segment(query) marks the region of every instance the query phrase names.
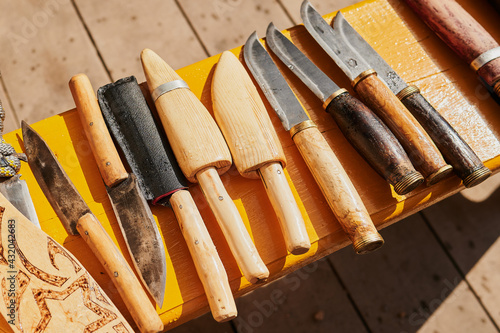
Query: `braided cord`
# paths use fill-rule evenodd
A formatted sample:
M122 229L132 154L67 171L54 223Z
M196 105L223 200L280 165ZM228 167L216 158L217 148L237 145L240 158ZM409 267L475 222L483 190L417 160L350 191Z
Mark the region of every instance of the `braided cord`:
M22 153L17 153L13 147L3 139L3 135L5 115L5 111L0 100L0 177L6 178L14 176L20 170L21 166L20 160L27 161L26 155Z

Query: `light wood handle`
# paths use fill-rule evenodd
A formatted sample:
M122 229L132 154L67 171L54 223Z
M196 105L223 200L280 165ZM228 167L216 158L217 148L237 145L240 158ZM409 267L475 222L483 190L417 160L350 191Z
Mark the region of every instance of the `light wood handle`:
M211 167L199 172L196 176L199 183L209 205L216 218L230 248L233 255L246 279L253 284L265 281L269 277L269 272L259 255L257 250L247 230L235 205L224 187L216 169Z
M79 219L76 226L79 233L103 266L113 282L139 329L143 333L148 333L159 332L163 330L163 324L151 302L139 281L126 261L97 219L92 213L88 213Z
M309 250L311 245L303 219L287 180L282 167L280 163L270 163L258 169L260 174L270 201L278 218L288 251L293 254L297 255L305 253Z
M69 82L69 86L88 141L105 184L110 187L126 179L128 175L114 144L104 121L97 99L89 79L85 74L79 74L72 77Z
M353 244L354 248L357 253L366 253L374 250L383 245L383 239L377 231L360 197L341 164L320 132L316 127L310 127L299 132L292 137L294 141L337 219Z
M453 169L445 161L437 148L429 136L417 121L405 107L401 102L379 78L375 73L360 80L355 87L355 89L365 102L384 122L392 131L401 143L416 169L420 171L427 180L427 185L432 185L445 177Z
M220 322L228 321L236 317L237 313L236 307L226 272L211 238L199 212L191 195L187 190L181 190L174 193L170 199L170 204L174 212L196 268L196 270L204 288L214 320Z

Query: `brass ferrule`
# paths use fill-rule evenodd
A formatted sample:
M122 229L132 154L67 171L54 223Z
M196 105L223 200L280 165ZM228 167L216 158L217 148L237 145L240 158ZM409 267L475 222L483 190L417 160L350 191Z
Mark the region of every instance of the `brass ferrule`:
M357 254L364 254L375 251L376 250L381 247L384 243L384 241L381 235L377 232L378 233L368 235L357 242L353 244L354 249Z
M426 182L427 186L429 186L433 185L437 183L443 179L452 172L453 168L451 165L445 165L429 176L427 177Z
M482 167L472 173L463 180L463 183L466 188L469 188L475 186L479 184L488 178L492 173L490 169L486 167Z
M495 93L499 98L500 96L500 80L499 80L495 83L494 84L493 89Z
M377 72L373 69L368 69L360 74L353 80L351 84L354 89L355 89L357 84L361 81L367 77L371 75L377 75Z
M312 127L316 127L316 124L311 120L306 120L292 127L289 132L292 138L298 133L304 130Z
M420 92L419 88L413 85L410 85L408 86L402 90L396 95L400 101L416 93L418 93Z
M332 100L341 95L342 94L347 92L347 90L343 88L340 89L336 91L325 100L323 104L323 108L326 109Z
M393 185L394 189L395 192L400 195L404 195L410 192L416 188L424 182L424 178L419 171L415 171L407 175L401 180L397 183Z

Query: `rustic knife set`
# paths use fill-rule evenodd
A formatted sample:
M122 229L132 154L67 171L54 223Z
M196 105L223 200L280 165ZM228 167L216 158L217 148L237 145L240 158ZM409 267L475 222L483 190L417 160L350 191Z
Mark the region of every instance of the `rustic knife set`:
M223 53L215 69L211 89L214 119L178 74L152 51L145 48L141 58L149 89L157 114L151 112L151 99L145 97L133 76L99 88L96 96L88 78L83 73L73 77L69 85L86 134L136 269L143 283L160 307L164 298L166 279L166 261L163 242L147 202L172 207L203 286L214 318L221 322L235 318L237 311L225 269L188 188L188 182L199 183L209 205L245 278L252 283L266 281L269 273L220 177L231 167L233 159L238 172L245 178L261 179L277 216L288 252L297 255L307 252L311 246L302 216L284 172L286 158L263 101L242 63L229 51ZM367 105L340 88L271 23L267 31L266 45L321 101L344 135L369 164L401 195L408 193L424 182L428 185L436 184L454 170L466 187L477 185L491 174L468 145L420 93L417 87L406 84L338 12L331 27L306 0L302 5L301 13L306 29L349 78L354 89ZM361 199L342 166L321 133L300 104L268 52L254 32L243 48L243 58L250 72L296 145L328 203L358 253L366 253L381 247L384 241L377 231ZM83 200L75 201L79 194L46 144L32 128L23 122L23 137L30 165L40 186L70 234L81 234L107 271L141 332L161 332L163 324L132 270ZM448 33L455 26L449 17L442 22L447 6L456 6L453 1L436 2L442 7L429 9L427 1L407 1L408 5L427 18L428 25L441 32L445 41L455 45ZM496 73L498 59L480 58L482 54L499 45L492 41L478 50L468 50L461 54L469 62L472 58L476 71L498 94L500 73ZM126 171L114 142L118 145L132 172Z

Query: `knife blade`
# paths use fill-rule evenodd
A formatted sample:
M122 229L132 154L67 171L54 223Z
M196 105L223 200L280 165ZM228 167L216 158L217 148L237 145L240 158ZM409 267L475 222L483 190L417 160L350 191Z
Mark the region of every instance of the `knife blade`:
M134 265L141 278L158 305L162 308L166 283L166 258L162 238L150 209L140 189L135 175L127 173L104 122L96 97L89 79L85 74L77 74L70 79L69 86L88 141L95 158L109 197Z
M350 79L355 90L369 107L377 114L396 136L406 151L415 168L421 172L426 179L427 185L432 185L442 180L452 171L452 167L446 163L441 154L429 136L417 121L392 92L378 77L376 72L371 67L349 44L348 37L344 35L338 21L333 22L338 24L332 28L311 5L309 1L305 0L301 7L301 16L307 30L316 41L336 63Z
M402 102L417 120L430 136L440 151L447 162L451 164L455 172L463 181L465 187L471 187L477 185L488 178L492 173L482 162L466 142L460 136L450 124L434 108L420 93L419 89L415 86L409 86L350 24L340 12L335 16L336 25L347 38L348 41L367 63L369 63L391 90Z
M235 165L242 176L247 178L256 179L261 178L280 225L287 249L292 254L299 255L307 252L311 246L303 218L292 193L283 169L287 163L281 144L264 105L245 68L235 55L229 51L224 51L217 64L212 81L212 96L214 115L231 151Z
M40 187L69 234L74 235L81 235L99 261L103 266L120 295L141 332L157 332L163 330L163 324L161 320L139 281L118 249L87 205L47 144L27 123L22 121L22 130L25 149L32 172Z
M110 131L134 173L138 178L147 197L154 204L172 207L194 263L196 270L204 288L213 317L219 322L230 320L236 316L237 311L226 272L208 231L187 187L187 182L178 165L168 142L160 132L139 85L134 77L127 77L99 88L97 94L102 113Z
M285 129L290 132L293 140L309 168L334 214L352 243L357 254L367 253L375 250L384 244L383 239L377 231L360 197L341 164L316 126L309 118L264 47L259 41L254 31L245 44L244 49L244 59L253 76L258 83L272 107L280 118Z
M0 193L2 193L9 202L13 204L16 209L35 225L40 228L39 222L29 190L26 181L20 179L21 174L16 174L16 175L0 183Z
M421 0L417 1L409 0L404 0L410 7L438 36L476 72L478 76L490 86L498 97L500 97L500 47L497 41L462 7L456 1L444 0L435 1L431 0Z
M402 146L393 134L377 116L361 102L349 94L345 89L341 89L309 59L287 38L271 23L267 29L266 40L268 45L283 63L295 74L321 99L326 110L334 119L343 133L349 141L371 166L394 187L395 192L401 195L408 193L421 184L424 180L422 175L416 171Z

